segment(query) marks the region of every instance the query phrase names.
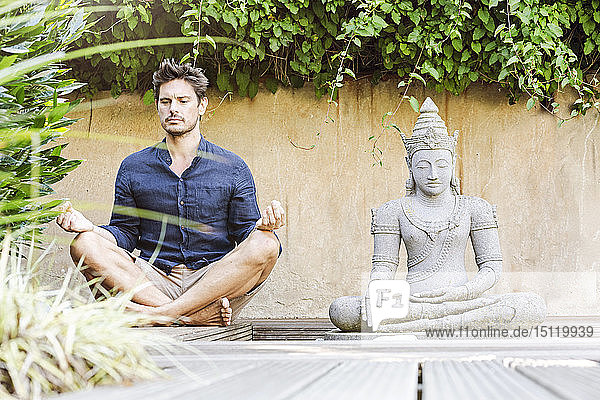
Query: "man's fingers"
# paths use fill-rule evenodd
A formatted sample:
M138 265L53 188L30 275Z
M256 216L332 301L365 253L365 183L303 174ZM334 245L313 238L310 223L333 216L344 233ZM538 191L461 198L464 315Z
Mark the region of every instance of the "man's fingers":
M57 208L57 210L63 213L65 212L72 211L72 205L70 201L65 201L64 203L60 204Z
M277 201L273 201L271 207L272 205L273 212L275 217L277 221L280 221L282 218L282 211L283 211L281 206Z
M65 215L64 222L64 228L67 230L72 230L73 218L73 214L70 212L68 212L63 215Z
M62 218L61 219L60 225L63 229L68 230L69 228L69 223L71 214L70 212L66 212L61 215Z
M271 201L271 205L276 221L275 225L276 225L275 229L285 225L285 211L280 202L276 200Z
M273 210L271 206L268 206L265 211L268 218L268 224L271 225L275 225L276 221Z
M277 229L285 224L285 212L283 208L279 202L274 199L269 206L265 208L262 213L261 218L257 221L256 225L259 229L262 228L266 229L271 230Z
M62 212L56 218L56 223L63 229L68 232L72 232L76 226L78 222L78 215L76 215L76 211L72 208L72 205L70 201L66 201L56 208Z
M274 207L275 214L278 221L278 227L284 226L286 222L285 219L285 211L284 209L279 202L276 202L276 207Z

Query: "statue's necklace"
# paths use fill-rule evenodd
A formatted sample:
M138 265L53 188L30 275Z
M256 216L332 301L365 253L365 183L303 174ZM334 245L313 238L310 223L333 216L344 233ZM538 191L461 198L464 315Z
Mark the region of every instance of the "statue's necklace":
M438 234L442 231L446 229L450 230L458 226L459 200L457 196L453 196L454 200L453 210L448 217L439 220L429 221L423 219L416 214L414 204L414 199L410 197L405 197L402 203L403 212L408 220L412 225L426 233L431 240L434 241Z

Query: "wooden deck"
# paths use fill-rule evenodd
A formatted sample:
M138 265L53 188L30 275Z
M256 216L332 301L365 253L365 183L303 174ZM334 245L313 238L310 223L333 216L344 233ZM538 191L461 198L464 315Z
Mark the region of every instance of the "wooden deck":
M154 399L401 399L594 399L600 398L600 338L513 339L393 340L386 338L368 341L301 341L297 340L255 341L217 341L193 340L170 356L154 355L154 359L172 378L140 383L127 387L102 387L89 391L58 396L59 400ZM317 329L320 321L313 321L309 324ZM270 329L263 320L263 333ZM281 327L286 333L289 327Z

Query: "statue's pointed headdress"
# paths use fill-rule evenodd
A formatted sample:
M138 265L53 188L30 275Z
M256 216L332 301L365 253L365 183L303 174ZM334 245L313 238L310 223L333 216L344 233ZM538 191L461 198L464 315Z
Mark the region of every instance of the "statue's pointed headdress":
M401 132L401 136L408 155L408 159L411 159L414 153L419 150L430 150L445 149L450 151L454 157L458 137L458 129L450 136L444 122L438 114L439 110L431 98L427 97L419 110L420 114L414 127L412 135L409 139Z

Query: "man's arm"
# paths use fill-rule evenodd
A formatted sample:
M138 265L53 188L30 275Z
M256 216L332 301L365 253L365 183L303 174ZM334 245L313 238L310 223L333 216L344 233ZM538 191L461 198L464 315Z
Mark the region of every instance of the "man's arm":
M65 212L57 217L57 223L64 229L69 232L81 233L82 232L93 231L118 246L129 251L133 251L137 245L139 237L139 226L140 222L139 217L136 212L136 204L130 186L127 172L129 168L125 159L122 163L117 173L115 184L115 195L112 215L109 225L96 226L84 217L82 213L72 208L71 204L67 202L63 205ZM124 214L118 212L123 210Z
M261 212L258 208L256 200L256 191L251 172L245 163L241 165L236 174L234 191L229 205L228 216L228 224L229 234L232 239L240 244L255 228L259 230L272 231L285 225L285 212L282 206L278 201L274 200Z
M63 229L68 232L80 233L93 231L116 245L116 241L114 237L110 232L95 225L84 216L81 212L74 209L69 201L66 201L61 208L65 211L56 218L57 224Z

